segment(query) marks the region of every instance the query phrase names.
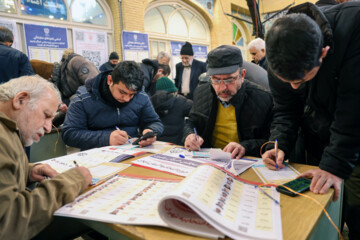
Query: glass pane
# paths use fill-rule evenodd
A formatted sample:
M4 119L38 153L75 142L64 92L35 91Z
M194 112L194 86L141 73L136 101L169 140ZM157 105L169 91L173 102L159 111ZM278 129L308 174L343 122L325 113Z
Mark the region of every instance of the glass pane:
M207 39L206 30L204 26L197 17L191 22L190 29L190 38L194 38L205 39L205 40Z
M169 34L188 37L188 31L187 26L183 18L180 13L177 12L171 17L167 27Z
M163 14L165 22L166 21L168 21L166 20L170 17L168 16L176 9L173 7L168 5L164 5L159 7L158 7L162 14Z
M105 14L102 8L97 2L96 0L73 0L70 7L73 21L77 22L94 24L99 25L107 25Z
M0 1L0 12L15 13L16 13L15 5L13 0L8 0L6 1Z
M66 7L63 0L49 0L45 1L39 0L21 0L21 13L23 14L36 16L49 18L52 19L67 20L67 14Z
M159 42L159 52L162 51L166 51L166 46L164 42Z
M158 51L158 43L154 41L151 41L151 58L154 58L152 59L156 58Z
M156 8L154 8L152 9L146 13L144 20L144 26L145 32L152 32L161 33L165 33L165 25L160 13L159 12Z
M180 10L180 11L184 16L185 19L188 25L190 22L194 16L194 15L187 10Z

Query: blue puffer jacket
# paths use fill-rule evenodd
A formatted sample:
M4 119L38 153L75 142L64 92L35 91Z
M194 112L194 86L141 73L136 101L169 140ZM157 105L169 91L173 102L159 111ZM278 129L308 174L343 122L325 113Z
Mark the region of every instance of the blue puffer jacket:
M104 74L108 76L109 72L105 72L98 75L96 78L87 80L85 86L79 87L75 97L71 102L67 112L64 124L62 137L65 143L70 146L79 148L83 150L109 145L110 135L115 129L116 126L125 131L132 137L139 137L138 128L141 133L145 129L151 129L160 135L163 131L163 125L159 117L156 113L146 93L142 92L137 93L128 104L121 108L115 108L105 103L100 94L99 87Z

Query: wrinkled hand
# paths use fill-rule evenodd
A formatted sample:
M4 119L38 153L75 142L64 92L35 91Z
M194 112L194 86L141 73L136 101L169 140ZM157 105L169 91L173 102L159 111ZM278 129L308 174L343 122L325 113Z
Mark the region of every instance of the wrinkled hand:
M30 173L30 180L34 182L39 182L47 178L48 177L52 178L60 174L49 165L47 164L38 164L31 168Z
M111 133L109 143L111 145L122 145L128 143L128 139L129 139L128 135L126 131L119 130L115 130Z
M197 140L195 134L190 134L186 137L184 145L187 150L194 151L199 151L201 146L202 145L204 141L202 137L198 136L197 135Z
M285 166L283 163L285 154L282 150L278 149L278 157L276 161L275 163L275 149L272 149L267 151L262 155L262 159L266 167L272 170L276 170L276 162L277 162L279 170L280 169L281 169L285 167Z
M299 175L298 178L301 177L306 178L310 178L312 177L311 185L310 186L310 190L316 194L322 194L326 193L331 186L333 186L335 191L333 198L333 201L337 201L338 197L339 198L342 179L326 171L319 169L311 169Z
M156 141L157 137L155 135L154 137L145 139L140 141L139 144L140 147L142 147L150 145ZM144 135L148 132L152 132L154 130L148 129L144 129L142 133L142 135Z
M244 147L240 144L235 142L231 142L227 144L223 150L224 152L228 152L231 153L231 159L235 159L233 158L239 159L244 156L246 151Z
M85 188L86 188L91 184L92 180L92 176L88 168L80 166L81 167L77 167L77 168L83 176L85 179Z

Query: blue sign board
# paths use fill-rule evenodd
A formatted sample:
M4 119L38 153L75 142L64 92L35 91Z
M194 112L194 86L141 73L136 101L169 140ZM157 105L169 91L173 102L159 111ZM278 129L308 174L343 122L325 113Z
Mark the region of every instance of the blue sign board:
M149 51L148 34L143 33L139 33L123 31L122 33L123 49L124 50L132 50L145 51Z
M194 54L194 58L198 58L205 59L207 58L207 46L197 45L192 45L193 50ZM171 42L171 51L173 56L180 56L180 52L182 47L185 43L181 42Z
M64 49L68 48L67 35L66 28L55 27L38 25L24 24L25 35L27 48L31 47L42 48L50 48L54 49L59 48Z

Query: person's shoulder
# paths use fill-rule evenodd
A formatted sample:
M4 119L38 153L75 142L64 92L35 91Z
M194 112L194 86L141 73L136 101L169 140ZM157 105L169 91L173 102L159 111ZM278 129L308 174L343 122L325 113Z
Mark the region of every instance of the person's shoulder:
M262 86L258 84L245 79L243 84L246 86L246 91L255 94L260 94L266 96L271 96L271 92L270 91L266 89Z

